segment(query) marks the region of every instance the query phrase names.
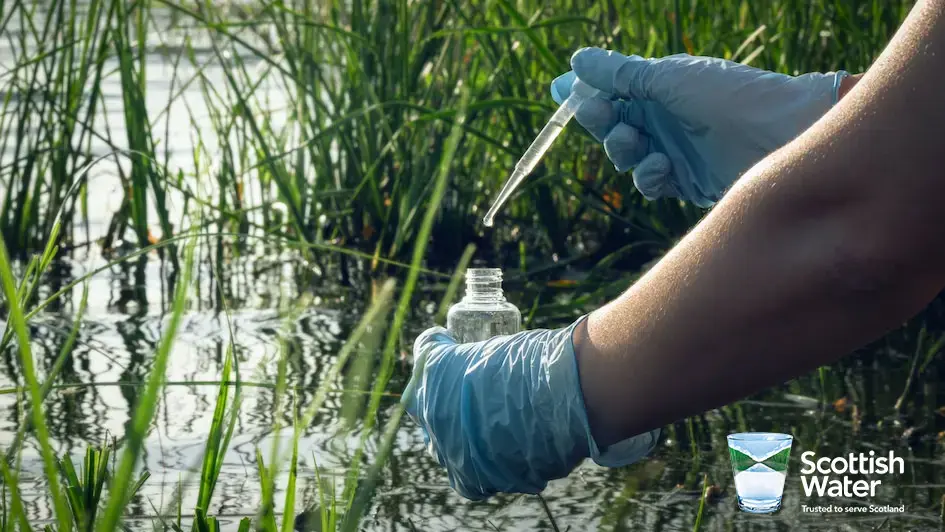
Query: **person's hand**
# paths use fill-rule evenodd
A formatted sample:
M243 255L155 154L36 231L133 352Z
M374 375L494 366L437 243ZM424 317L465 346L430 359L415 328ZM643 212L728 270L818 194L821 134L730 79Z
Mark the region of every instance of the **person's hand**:
M585 409L571 334L579 320L567 328L555 330L531 330L476 343L460 344L441 326L424 331L415 341L413 374L401 400L408 415L422 427L428 451L447 471L451 486L467 499L480 500L499 492L516 493L539 493L550 480L567 476L584 458L591 457L600 465L615 467L638 461L652 449L660 435L658 429L600 449L591 434Z
M795 77L766 71L721 59L680 54L657 59L647 59L594 48L583 48L571 57L572 71L555 79L551 87L553 97L559 104L567 97L576 78L612 97L599 97L584 102L575 114L578 122L603 144L606 153L620 173L633 169L634 184L646 198L677 197L704 207L711 206L736 179L753 165L797 136L819 119L836 103L840 82L848 73L810 73Z

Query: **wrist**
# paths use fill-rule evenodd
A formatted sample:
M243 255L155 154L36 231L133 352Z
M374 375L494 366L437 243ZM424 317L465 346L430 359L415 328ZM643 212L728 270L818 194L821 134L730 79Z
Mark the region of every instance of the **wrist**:
M581 401L580 419L591 458L596 464L608 467L620 467L638 461L649 453L655 446L662 431L658 428L643 432L622 430L626 427L625 419L611 407L616 403L610 403L614 391L625 384L627 375L614 372L611 364L602 363L588 336L587 327L588 316L584 316L569 328L569 353L574 369L578 391ZM610 374L609 378L601 378L600 371L606 367Z
M863 74L848 75L843 77L840 81L837 91L837 99L838 101L842 99L859 81L862 78Z

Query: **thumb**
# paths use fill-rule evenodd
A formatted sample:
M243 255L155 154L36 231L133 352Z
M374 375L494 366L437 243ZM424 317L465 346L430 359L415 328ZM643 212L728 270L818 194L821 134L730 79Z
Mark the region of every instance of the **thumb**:
M560 105L570 94L572 86L576 78L576 74L572 71L566 73L559 76L552 81L551 88L552 97L555 102Z
M669 73L660 68L660 59L647 59L634 55L627 56L617 52L590 47L580 49L572 55L571 66L578 78L596 89L624 98L651 100L663 103L676 81L668 79Z
M416 420L418 407L417 400L418 389L422 383L426 365L430 354L438 348L457 345L458 341L444 327L436 326L426 330L417 337L414 343L413 354L413 365L411 377L401 397L401 402L408 414Z

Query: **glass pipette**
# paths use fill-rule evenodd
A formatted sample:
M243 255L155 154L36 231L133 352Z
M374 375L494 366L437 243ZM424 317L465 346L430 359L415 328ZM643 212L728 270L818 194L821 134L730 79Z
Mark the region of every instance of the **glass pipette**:
M493 224L495 216L512 194L534 169L554 141L583 102L600 94L598 90L592 88L580 81L575 81L572 87L571 93L561 104L516 164L511 175L504 185L494 203L483 218L484 225L490 228Z

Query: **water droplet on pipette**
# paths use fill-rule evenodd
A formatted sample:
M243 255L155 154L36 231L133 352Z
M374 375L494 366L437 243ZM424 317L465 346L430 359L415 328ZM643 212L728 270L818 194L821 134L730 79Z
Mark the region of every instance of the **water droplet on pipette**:
M493 217L491 216L487 216L483 218L483 222L484 226L488 227L492 227L493 225Z

